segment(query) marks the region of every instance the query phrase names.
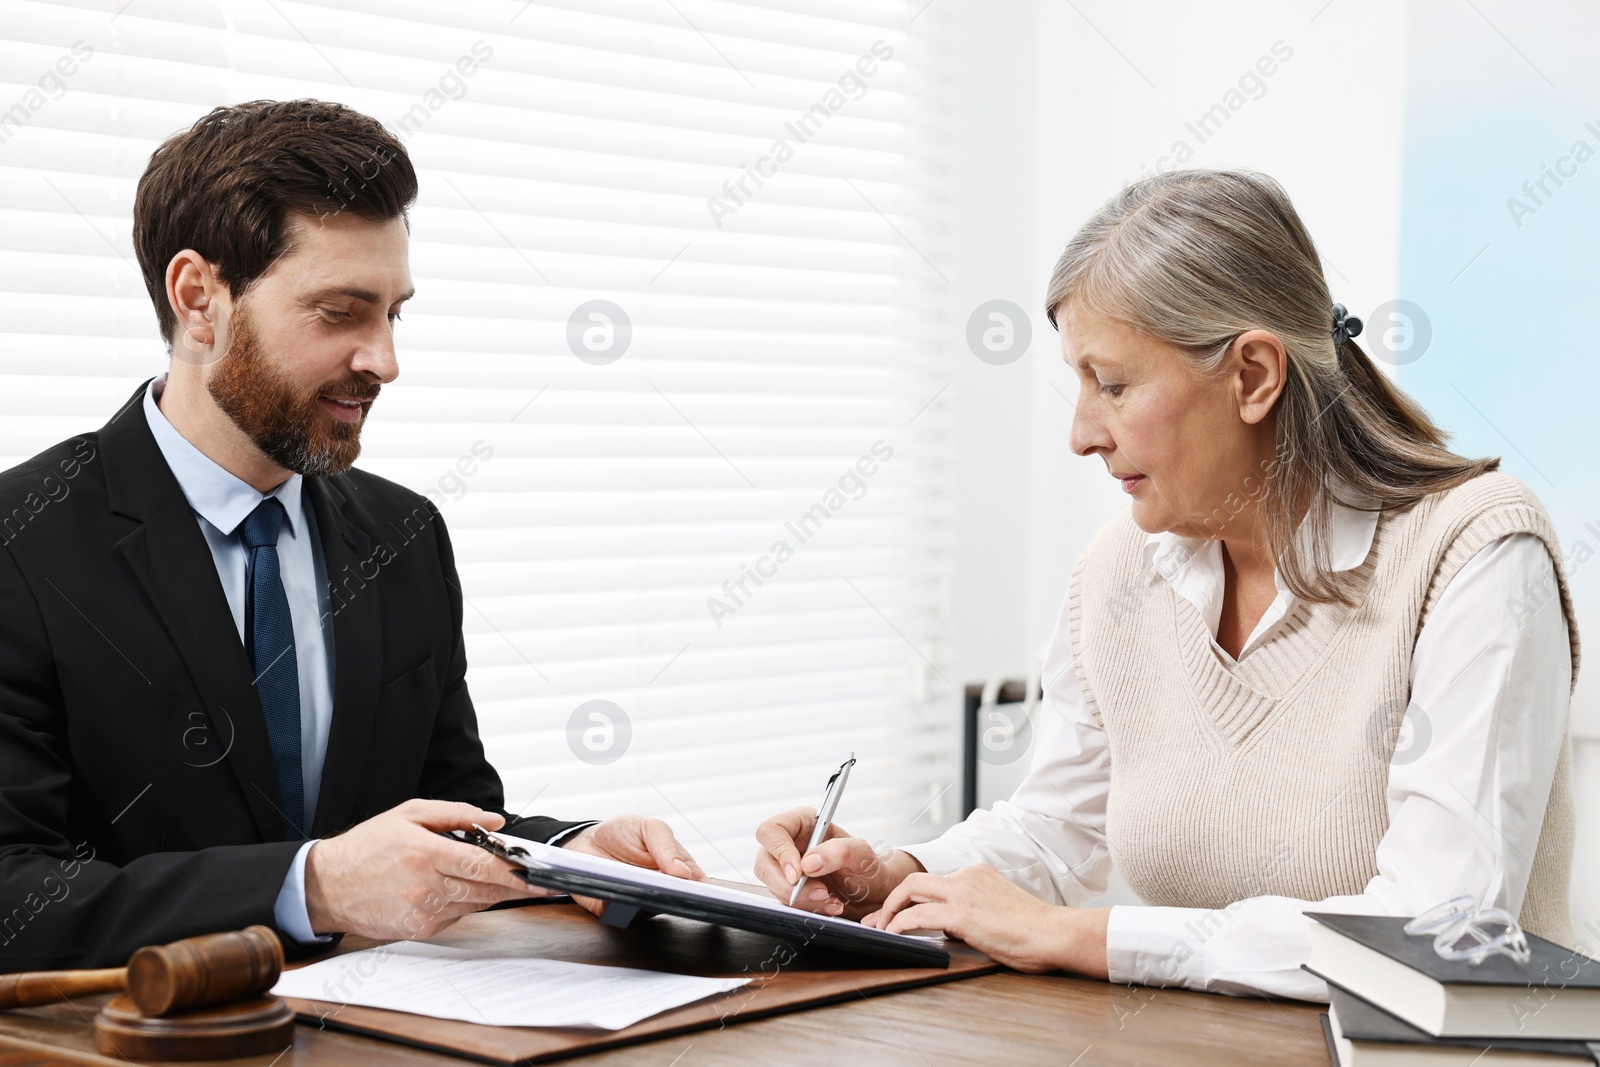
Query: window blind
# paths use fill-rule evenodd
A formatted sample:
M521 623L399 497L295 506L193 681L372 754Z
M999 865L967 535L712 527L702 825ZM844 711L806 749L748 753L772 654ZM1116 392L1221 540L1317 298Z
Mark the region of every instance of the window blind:
M103 419L167 361L130 246L133 187L155 145L219 103L306 96L340 100L380 119L408 145L422 188L410 222L416 295L397 330L401 375L373 408L359 465L431 496L446 516L462 580L471 687L487 749L506 784L509 809L577 817L641 811L668 819L709 870L748 874L757 820L792 803L816 803L827 775L853 750L860 760L839 819L854 832L886 841L928 836L954 816L955 738L946 656L948 511L940 389L949 377L942 337L937 120L926 102L942 79L939 12L889 0L588 0L580 3L239 0L0 1L0 462L7 466Z

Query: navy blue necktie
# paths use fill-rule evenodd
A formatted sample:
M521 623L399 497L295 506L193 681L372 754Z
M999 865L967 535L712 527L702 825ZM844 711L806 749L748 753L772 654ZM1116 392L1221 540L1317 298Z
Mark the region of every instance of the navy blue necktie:
M277 498L264 499L241 524L240 535L247 552L246 591L246 644L276 766L282 810L285 815L287 837L291 840L303 839L304 806L301 755L300 690L292 619L281 575L277 541L286 513Z

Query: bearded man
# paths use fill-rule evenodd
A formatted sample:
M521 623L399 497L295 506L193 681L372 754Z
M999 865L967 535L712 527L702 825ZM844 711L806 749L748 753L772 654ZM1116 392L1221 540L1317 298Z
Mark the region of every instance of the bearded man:
M157 148L138 186L133 220L136 253L170 354L169 372L142 385L102 429L70 438L0 477L0 970L116 966L140 946L262 922L277 929L291 960L325 949L346 932L384 939L430 937L471 911L540 894L482 851L437 832L481 826L692 877L704 876L664 822L632 816L577 822L508 814L500 778L486 759L465 677L461 592L446 526L429 499L354 467L367 414L398 372L394 325L412 292L406 213L418 184L404 147L376 121L338 104L304 100L220 107Z

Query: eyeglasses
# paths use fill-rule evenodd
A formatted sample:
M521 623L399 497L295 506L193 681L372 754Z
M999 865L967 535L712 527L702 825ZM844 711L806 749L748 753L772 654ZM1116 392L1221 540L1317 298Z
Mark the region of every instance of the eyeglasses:
M1481 908L1474 897L1462 896L1433 907L1408 922L1403 929L1406 934L1416 936L1434 934L1434 950L1445 959L1466 960L1475 966L1491 955L1502 954L1526 964L1532 956L1522 929L1515 918L1501 908Z

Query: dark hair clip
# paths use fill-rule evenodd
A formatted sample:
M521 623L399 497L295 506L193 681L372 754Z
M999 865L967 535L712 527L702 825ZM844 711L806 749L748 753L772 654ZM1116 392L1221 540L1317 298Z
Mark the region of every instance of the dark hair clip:
M1361 318L1349 315L1344 305L1335 303L1332 308L1332 331L1334 346L1337 351L1343 347L1344 342L1359 335L1364 327Z

